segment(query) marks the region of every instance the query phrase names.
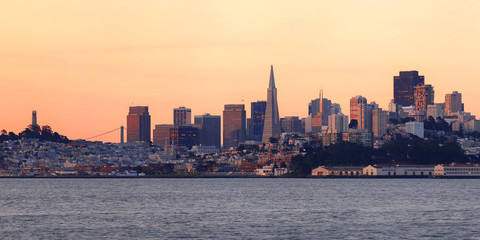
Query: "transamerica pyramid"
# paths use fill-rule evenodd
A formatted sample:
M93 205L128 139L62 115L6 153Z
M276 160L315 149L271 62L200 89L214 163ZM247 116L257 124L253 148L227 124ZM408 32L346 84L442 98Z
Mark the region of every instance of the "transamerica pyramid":
M264 127L263 131L262 142L269 142L270 137L275 137L281 135L281 131L279 115L277 99L277 90L275 86L275 82L273 70L273 64L271 67L270 75L269 86L267 90L267 102L265 114Z

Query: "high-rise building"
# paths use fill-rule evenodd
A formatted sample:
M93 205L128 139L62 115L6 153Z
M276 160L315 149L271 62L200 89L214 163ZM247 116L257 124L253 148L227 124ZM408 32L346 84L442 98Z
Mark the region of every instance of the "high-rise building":
M263 133L265 117L265 114L267 103L266 101L259 101L255 102L251 102L251 125L249 129L250 133L249 134L251 139L255 140L256 141L261 141Z
M378 104L374 102L367 104L367 99L361 96L357 96L350 99L350 117L351 121L356 119L357 123L357 129L363 129L370 133L372 132L372 110L378 108Z
M223 148L237 147L241 143L245 141L246 133L246 117L245 106L242 104L228 104L230 105L225 105L223 113Z
M265 114L264 129L262 137L262 142L268 142L270 138L281 135L281 129L279 115L277 99L277 90L275 86L275 82L273 70L273 66L272 64L270 73L269 86L267 90L267 102Z
M341 113L337 113L339 114L333 114L329 116L328 117L328 131L334 133L348 132L349 117Z
M189 125L191 124L191 110L190 108L180 107L178 108L174 108L173 117L174 126L178 126Z
M287 116L283 118L282 117L281 122L282 132L291 133L295 133L293 132L299 133L303 132L302 127L301 121L298 116Z
M147 106L133 106L129 108L129 113L127 116L127 142L132 142L139 141L150 142L150 130L151 118L149 114Z
M434 102L434 91L432 85L417 85L419 86L415 86L414 95L415 109L418 111L427 111L427 106L433 104Z
M190 148L195 145L198 145L199 137L198 139L199 134L199 130L197 127L190 125L185 125L181 126L176 126L172 128L170 128L170 134L171 144L175 146L183 146L189 148Z
M431 117L436 120L438 117L442 118L445 116L444 105L443 103L434 103L436 104L428 105L427 108L427 118L430 117Z
M394 76L394 102L402 106L409 106L414 105L414 87L420 85L424 85L424 76L419 76L417 71L401 71L399 76Z
M457 92L458 91L455 91L450 94L446 94L445 99L445 111L448 116L450 116L454 113L459 112L463 112L464 110L464 106L462 102L462 94Z
M32 113L32 126L38 126L37 121L37 112L34 110Z
M203 146L214 146L221 150L221 116L216 116L208 114L198 115L194 117L194 124L200 126L199 134L200 138L199 143Z
M387 125L389 117L388 112L389 111L385 111L380 108L377 108L372 110L372 121L373 135L378 138L382 137L386 134L387 130Z
M159 125L155 125L155 129L153 131L153 144L162 146L171 145L170 133L170 129L174 127L174 125L170 124L163 124Z
M334 113L338 113L340 112L340 108L339 104L332 104L331 100L324 98L323 99L323 94L321 93L319 98L312 100L309 105L309 115L313 116L312 117L312 120L313 128L318 127L327 126L328 124L328 116ZM331 111L333 110L334 112Z

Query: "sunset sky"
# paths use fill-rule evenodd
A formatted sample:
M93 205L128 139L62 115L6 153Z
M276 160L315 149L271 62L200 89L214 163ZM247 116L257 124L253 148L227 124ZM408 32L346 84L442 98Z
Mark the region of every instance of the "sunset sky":
M102 0L40 1L0 0L0 129L17 132L22 131L31 121L31 110L37 110L39 125L49 125L56 131L72 139L85 138L125 125L128 107L134 105L148 105L152 119L152 125L172 123L173 107L185 106L192 109L192 115L209 113L221 116L224 104L244 103L249 117L251 101L266 100L270 64L274 66L280 116L307 116L309 101L318 97L319 90L323 89L325 97L340 104L344 113L349 114L348 100L355 95L363 95L369 101L376 101L385 110L393 96L393 76L404 70L418 70L425 78L425 82L434 86L436 102L444 102L444 95L455 90L462 93L466 111L480 116L480 1L406 1L292 1L232 1L220 0L216 1ZM119 142L118 134L110 134L95 140Z

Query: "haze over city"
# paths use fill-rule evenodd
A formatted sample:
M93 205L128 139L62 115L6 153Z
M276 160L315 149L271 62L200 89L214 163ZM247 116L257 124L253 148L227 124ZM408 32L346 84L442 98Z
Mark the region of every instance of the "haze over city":
M0 30L5 33L0 40L0 79L2 83L0 128L16 132L23 130L30 123L32 110L37 110L39 125L48 125L72 139L85 138L125 125L129 106L148 106L152 119L152 125L172 123L172 109L183 105L192 109L192 116L207 113L221 115L225 104L245 104L248 115L251 101L265 100L270 64L274 64L280 116L308 116L308 102L317 97L322 88L326 97L340 104L344 112L348 113L350 97L361 95L385 108L393 96L393 78L401 71L417 70L435 89L435 102L443 102L445 94L455 90L462 93L465 110L475 115L480 114L480 104L476 98L480 75L477 65L480 59L480 34L479 17L480 3L475 1L368 1L364 2L344 1L246 1L238 2L216 1L179 1L169 2L147 1L44 1L40 2L18 1L2 1L0 9ZM102 136L96 140L119 142L118 134Z

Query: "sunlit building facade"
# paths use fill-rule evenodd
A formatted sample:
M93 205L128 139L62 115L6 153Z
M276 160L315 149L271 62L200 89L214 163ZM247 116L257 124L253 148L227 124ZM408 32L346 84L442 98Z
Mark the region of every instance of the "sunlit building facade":
M147 106L133 106L129 108L129 113L127 116L127 142L134 142L139 141L150 142L151 138L150 131L151 118L149 114Z
M190 108L180 107L179 108L175 108L173 112L173 121L175 126L191 125L191 110Z
M223 117L223 147L226 148L237 147L241 143L245 141L246 135L246 117L245 106L242 104L230 104L224 106Z
M424 85L424 76L420 76L417 71L401 71L399 76L394 76L394 102L402 106L409 106L414 105L414 94L415 86Z

